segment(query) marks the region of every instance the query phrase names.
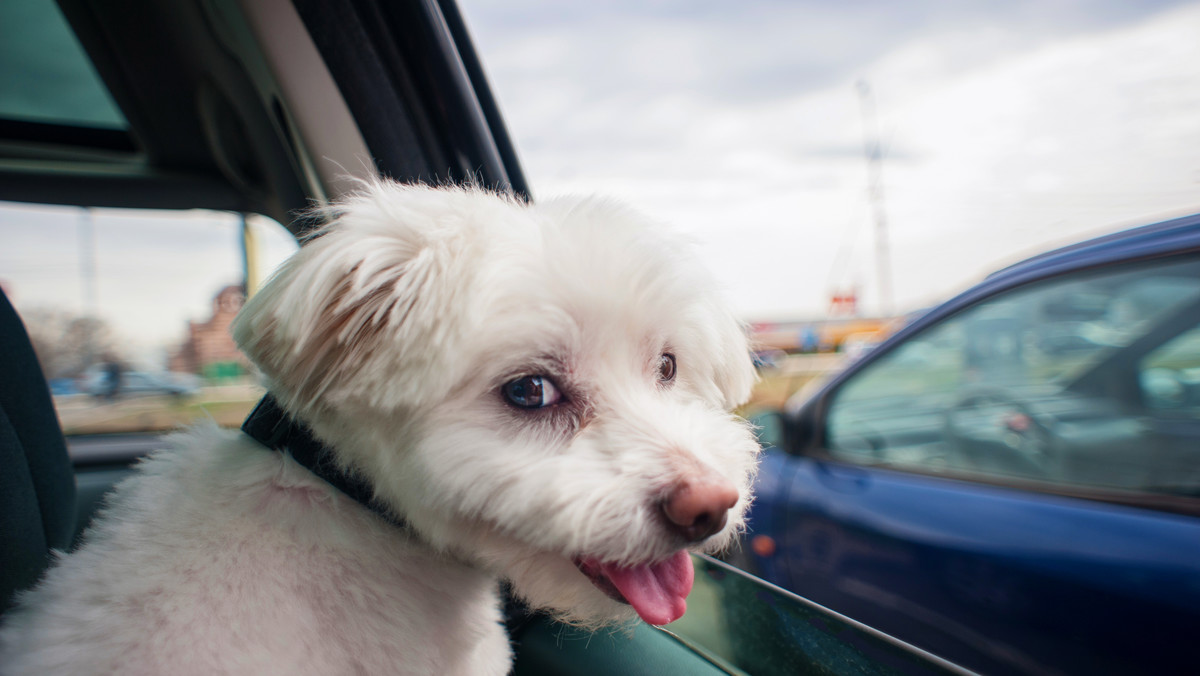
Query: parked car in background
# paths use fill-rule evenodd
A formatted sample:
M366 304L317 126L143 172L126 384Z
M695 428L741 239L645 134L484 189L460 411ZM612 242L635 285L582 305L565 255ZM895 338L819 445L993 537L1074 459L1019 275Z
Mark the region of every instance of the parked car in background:
M1194 673L1200 657L1195 637L1200 628L1200 215L1122 232L1041 255L995 273L980 284L914 321L783 415L782 438L766 451L746 549L749 566L766 579L871 626L982 673Z
M110 371L99 368L89 371L84 377L83 390L89 395L99 398L116 398L128 396L163 395L174 397L186 397L198 393L200 388L198 377L191 374L163 373L155 373L139 371Z
M761 370L770 370L780 368L787 358L787 353L782 350L776 349L761 349L753 352L752 358L755 368Z

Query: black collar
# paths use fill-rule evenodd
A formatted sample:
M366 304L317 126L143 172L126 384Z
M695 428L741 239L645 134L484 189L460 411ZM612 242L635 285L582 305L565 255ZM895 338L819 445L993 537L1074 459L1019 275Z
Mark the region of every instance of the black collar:
M374 491L369 483L342 470L333 459L332 451L313 436L309 427L284 411L272 395L268 393L261 400L242 425L242 431L263 445L271 449L289 454L296 461L317 476L380 517L398 527L407 528L405 522L394 515L374 498Z

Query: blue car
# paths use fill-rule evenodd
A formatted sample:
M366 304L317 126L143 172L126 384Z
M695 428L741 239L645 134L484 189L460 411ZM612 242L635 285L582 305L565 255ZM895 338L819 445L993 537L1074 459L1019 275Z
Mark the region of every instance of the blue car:
M979 285L925 314L782 415L779 438L766 450L743 561L765 579L969 669L989 674L1197 673L1200 668L1200 429L1200 215L1118 233L1043 254L993 274Z

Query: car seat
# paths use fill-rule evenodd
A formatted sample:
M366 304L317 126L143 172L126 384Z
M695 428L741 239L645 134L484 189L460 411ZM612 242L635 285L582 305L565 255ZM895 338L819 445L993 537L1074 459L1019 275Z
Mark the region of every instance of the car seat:
M32 586L51 563L51 549L65 550L70 546L76 519L74 474L48 388L24 325L5 295L0 289L0 463L4 464L0 472L0 614L9 610L17 593Z

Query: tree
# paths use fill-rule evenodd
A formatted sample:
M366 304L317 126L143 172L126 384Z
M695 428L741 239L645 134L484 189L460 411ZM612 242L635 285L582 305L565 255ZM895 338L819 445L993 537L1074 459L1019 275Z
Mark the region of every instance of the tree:
M52 308L37 308L22 312L24 322L46 378L78 378L91 365L103 360L105 355L116 354L114 334L110 326L103 319L80 316L69 311Z

